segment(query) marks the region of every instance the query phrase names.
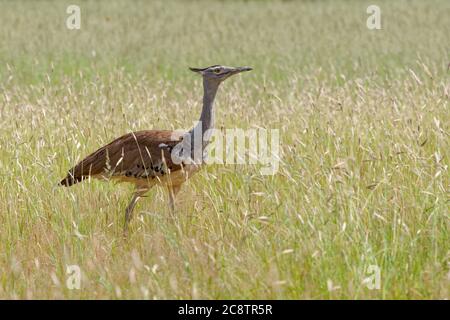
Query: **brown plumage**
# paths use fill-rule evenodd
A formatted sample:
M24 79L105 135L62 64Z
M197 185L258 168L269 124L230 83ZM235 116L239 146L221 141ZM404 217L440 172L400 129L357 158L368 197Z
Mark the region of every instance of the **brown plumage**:
M134 183L138 186L144 186L150 184L152 180L157 178L161 179L168 174L182 169L181 164L176 164L172 161L171 152L175 145L182 141L182 136L179 132L166 130L150 130L131 133L122 136L92 153L70 170L66 177L59 183L64 186L70 186L87 178L92 177L103 179L116 179Z
M69 171L65 178L61 180L60 185L65 186L71 186L84 180L91 178L133 183L136 189L130 203L126 209L124 228L126 232L134 208L138 200L151 188L158 183L168 187L171 212L174 212L175 197L179 191L182 184L198 170L203 162L202 156L209 141L204 135L208 130L213 129L213 106L216 93L220 83L232 75L252 69L248 67L227 67L215 65L207 68L191 68L192 71L199 73L203 76L204 95L203 100L203 106L199 124L188 132L183 133L167 130L150 130L131 133L121 136L88 156ZM202 139L201 143L191 145L189 141L193 141L198 133ZM201 160L196 159L199 153Z

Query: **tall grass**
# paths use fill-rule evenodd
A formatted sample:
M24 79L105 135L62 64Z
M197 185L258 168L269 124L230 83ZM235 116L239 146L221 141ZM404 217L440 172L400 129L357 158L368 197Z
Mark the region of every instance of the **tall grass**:
M377 1L382 11L382 30L371 31L366 28L366 1L328 1L133 2L115 1L81 2L82 30L74 31L65 29L66 8L72 1L0 1L0 298L244 298L328 299L333 298L449 298L449 93L449 1ZM201 80L186 68L213 64L252 65L255 71L226 81L219 90L217 105L217 127L247 129L255 126L280 130L282 164L276 176L261 176L253 166L210 166L189 181L178 198L176 221L170 219L165 191L155 188L138 205L129 240L120 237L124 213L132 187L92 181L67 189L55 186L67 169L95 149L127 131L157 128L189 128L200 114ZM78 265L82 272L81 290L67 289L67 265ZM377 265L381 271L381 289L369 290L364 282L369 265Z

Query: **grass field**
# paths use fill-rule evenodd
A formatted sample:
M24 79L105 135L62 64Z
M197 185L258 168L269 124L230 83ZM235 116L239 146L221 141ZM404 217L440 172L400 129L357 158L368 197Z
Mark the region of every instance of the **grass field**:
M450 53L450 1L421 1L183 1L154 2L140 1L76 1L0 1L0 298L165 299L195 298L328 299L450 299L449 198ZM281 162L277 175L262 176L254 165L211 165L188 182L179 196L176 221L170 220L165 190L155 188L138 204L129 239L122 239L123 212L131 197L131 186L94 181L63 189L56 185L72 165L110 140L131 130L189 128L200 115L202 89L200 77L187 70L189 66L202 67L215 64L253 66L253 71L227 80L220 88L216 104L218 128L266 128L280 131ZM81 9L81 30L66 29L66 7L77 3ZM366 7L376 3L381 9L382 30L368 30ZM69 265L78 265L82 274L80 290L67 288ZM371 276L369 266L378 266L381 277L380 288L370 290L363 280Z

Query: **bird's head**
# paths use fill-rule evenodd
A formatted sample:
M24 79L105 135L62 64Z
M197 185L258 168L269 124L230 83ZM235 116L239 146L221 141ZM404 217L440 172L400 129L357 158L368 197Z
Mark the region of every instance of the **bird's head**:
M191 71L198 73L202 75L204 79L208 80L221 82L231 76L243 72L252 70L252 67L230 67L218 65L208 67L204 68L190 68Z

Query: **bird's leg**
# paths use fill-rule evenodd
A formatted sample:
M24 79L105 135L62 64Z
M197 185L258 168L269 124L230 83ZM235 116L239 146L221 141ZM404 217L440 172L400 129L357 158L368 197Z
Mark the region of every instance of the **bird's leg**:
M138 190L134 193L132 198L130 202L125 211L124 233L126 236L128 232L128 225L130 221L132 218L133 211L135 207L137 202L148 190L149 189L144 189L146 190Z
M168 186L169 196L169 205L171 213L174 217L175 211L175 202L176 196L179 192L181 188L181 185L170 185Z

